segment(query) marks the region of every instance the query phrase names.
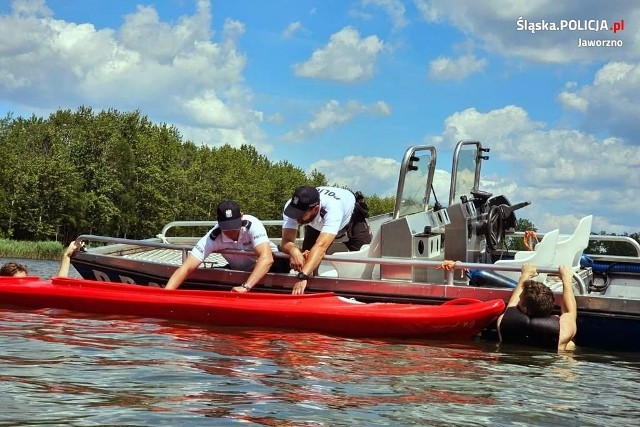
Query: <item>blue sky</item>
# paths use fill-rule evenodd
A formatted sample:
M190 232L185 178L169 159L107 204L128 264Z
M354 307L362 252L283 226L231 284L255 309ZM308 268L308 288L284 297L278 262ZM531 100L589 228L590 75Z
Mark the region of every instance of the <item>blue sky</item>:
M636 232L640 230L636 205L640 195L640 32L640 10L627 0L600 1L422 0L267 0L150 0L141 2L97 0L2 0L0 8L0 114L45 116L58 109L88 105L96 109L139 110L153 121L175 124L185 138L200 144L252 144L272 161L286 160L306 170L318 169L331 181L369 194L394 195L399 163L407 146L415 144L434 145L438 151L437 191L439 200L447 200L452 150L459 139L478 139L492 150L484 168L484 190L505 195L512 203L527 200L533 204L519 212L544 231L557 228L569 233L583 215L595 215L593 231ZM580 47L581 40L600 43L607 41L623 46ZM535 30L535 26L552 23L566 27L556 31ZM624 31L590 31L623 23Z

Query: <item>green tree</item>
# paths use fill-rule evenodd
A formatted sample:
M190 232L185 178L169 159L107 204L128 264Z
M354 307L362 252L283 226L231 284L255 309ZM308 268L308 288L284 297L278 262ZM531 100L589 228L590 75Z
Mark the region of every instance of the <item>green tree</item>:
M365 195L365 199L367 204L369 208L369 215L374 216L383 214L392 213L394 209L395 203L395 197L381 197L374 194L373 196L369 196Z
M588 246L584 252L588 254L611 255L616 256L628 256L637 257L638 255L636 248L632 244L622 241L613 241L591 240ZM639 233L634 233L630 234L626 233L621 234L609 233L600 230L599 235L608 235L628 237L640 243Z

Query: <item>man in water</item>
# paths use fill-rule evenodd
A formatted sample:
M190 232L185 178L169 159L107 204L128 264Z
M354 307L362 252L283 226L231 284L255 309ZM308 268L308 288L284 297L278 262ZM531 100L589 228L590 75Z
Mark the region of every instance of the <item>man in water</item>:
M570 266L563 265L559 266L559 272L563 285L563 296L560 316L552 314L555 304L555 298L553 292L543 283L531 279L538 274L535 264L523 264L517 285L508 302L505 312L498 319L497 324L501 342L516 343L551 348L563 351L572 350L576 347L573 339L577 332L577 306L573 290L573 272Z
M26 265L11 261L4 264L0 269L0 276L15 277L24 277L28 276L28 269Z
M73 254L83 246L83 243L78 243L74 240L68 246L62 256L60 266L57 277L68 277L70 265L70 259ZM6 262L0 269L0 276L23 277L29 276L28 269L26 265L21 264L14 262Z

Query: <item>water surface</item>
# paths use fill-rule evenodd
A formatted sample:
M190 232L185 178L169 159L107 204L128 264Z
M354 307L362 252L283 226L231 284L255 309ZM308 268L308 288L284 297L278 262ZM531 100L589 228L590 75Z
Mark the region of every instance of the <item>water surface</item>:
M210 327L152 319L90 315L50 309L32 311L0 307L0 425L62 425L87 426L110 425L148 426L259 425L273 426L430 425L438 426L553 425L569 426L640 425L639 381L640 358L634 353L603 353L584 348L569 356L519 347L498 347L496 343L480 340L465 342L358 340L309 333ZM49 262L39 274L47 277L55 273L58 265ZM48 262L24 260L30 267Z

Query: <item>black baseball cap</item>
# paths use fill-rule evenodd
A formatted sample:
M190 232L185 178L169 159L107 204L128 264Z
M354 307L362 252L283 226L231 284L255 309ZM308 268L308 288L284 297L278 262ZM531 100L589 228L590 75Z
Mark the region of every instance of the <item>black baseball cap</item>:
M320 203L320 196L318 191L315 187L309 186L302 186L297 188L294 192L290 202L285 209L284 213L286 216L297 220L307 211Z
M226 230L237 229L241 228L242 224L242 216L239 205L234 201L228 200L220 202L217 208L217 217L218 225L221 230Z

